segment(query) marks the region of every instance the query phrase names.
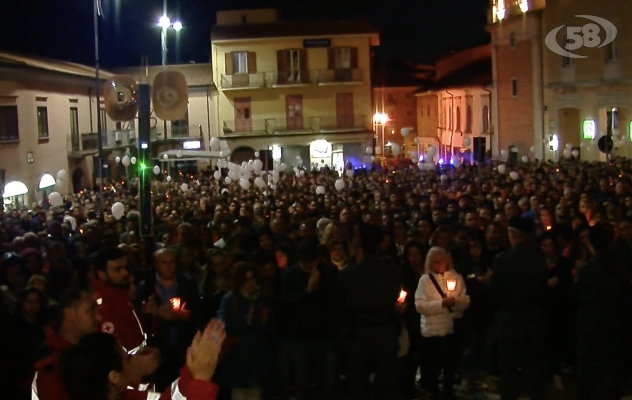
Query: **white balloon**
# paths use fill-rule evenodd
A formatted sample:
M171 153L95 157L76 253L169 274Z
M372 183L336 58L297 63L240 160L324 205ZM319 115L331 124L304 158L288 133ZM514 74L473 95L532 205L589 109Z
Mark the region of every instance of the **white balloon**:
M302 159L300 155L295 157L297 158L296 159L297 161Z
M430 158L432 158L436 155L437 151L436 147L435 147L431 145L431 146L428 147L426 151L426 156Z
M64 217L63 221L65 222L69 222L70 225L73 231L76 230L77 226L77 222L75 218L69 215L68 215Z
M527 163L529 160L527 156L523 156L522 158L522 162Z
M506 166L503 164L499 165L498 165L497 169L500 174L504 174L506 171Z
M239 183L242 188L242 189L247 190L250 188L250 181L246 178L241 178L239 182Z
M166 182L170 182L172 180L171 176L167 176L166 180L168 181Z
M572 156L574 157L578 157L579 155L579 151L577 149L573 149L575 150L572 150Z
M572 152L570 148L565 148L562 153L565 158L570 158L572 156Z
M418 160L416 157L412 157L411 159L412 163L417 164Z
M369 155L373 154L374 149L373 148L369 146L370 147L365 148L367 149L365 150L367 155Z
M63 198L60 193L56 192L53 192L49 194L48 199L50 203L51 206L56 207L63 205Z
M115 161L117 164L121 162L121 158L118 156L116 156L115 159Z
M448 180L448 176L446 175L441 175L441 181L445 181L444 182Z
M179 158L183 157L182 156L182 151L178 150L176 153L176 157Z
M417 138L413 138L415 139L413 140L415 144L419 144L419 138L415 137Z
M407 137L410 132L412 128L408 127L403 127L405 128L401 128L400 132L403 138Z
M279 166L279 170L280 172L284 172L286 170L287 166L285 163L281 163Z
M122 164L126 167L128 167L130 164L130 160L129 155L128 157L127 155L122 158Z
M266 183L262 177L257 177L254 182L255 186L256 186L259 188L264 188L266 185Z
M300 169L299 174L300 177L304 177L305 173L305 170L301 170Z
M354 170L352 169L348 169L350 170L346 170L346 175L350 178L352 178L354 174Z
M518 180L519 178L519 173L515 171L511 171L513 172L510 172L509 176L514 180Z
M188 189L188 185L185 183L184 182L181 186L181 190L184 192L186 192Z
M61 181L65 181L68 177L68 175L65 169L61 169L57 174L57 179L59 179Z
M424 163L421 160L417 165L418 169L420 170L424 170L426 168Z
M391 149L394 156L398 156L400 154L401 150L401 146L400 146L397 144L394 143L391 145Z
M316 190L316 194L319 195L324 195L326 191L324 186L317 186Z
M471 142L471 138L467 137L466 136L463 140L463 145L466 147L470 146Z
M504 149L502 150L501 151L501 155L504 157L506 157L508 153L508 151Z
M121 202L117 202L113 204L111 209L112 213L112 214L116 220L120 220L124 214L125 210L124 206Z
M215 171L213 175L216 180L219 180L220 179L222 175L220 171L218 170L219 171Z
M432 162L425 163L425 169L428 171L433 171L435 170L435 166L433 162L431 161Z
M231 177L226 177L225 180L225 184L229 185L230 184L231 184L233 180L232 179Z
M535 153L535 146L531 146L530 148L530 152L533 153Z
M254 171L258 172L262 170L263 166L263 162L260 160L258 159L253 161L253 167Z
M219 157L222 158L226 157L225 156L225 155L224 151L220 151L219 153Z
M572 151L573 145L573 144L569 142L570 143L568 143L565 145L566 149L571 149Z
M132 164L136 164L137 160L136 157L131 157L131 158L130 160Z
M210 150L213 151L219 151L221 147L221 145L220 140L216 137L212 137L209 142Z
M344 189L345 185L345 183L343 179L337 179L334 185L337 191L341 191Z
M159 175L161 171L160 167L158 166L154 166L153 171L153 172L155 175Z
M170 157L166 154L164 154L163 157L164 160L168 160L169 158Z
M375 158L376 160L375 156L371 156L370 160L372 161L370 162L375 162Z

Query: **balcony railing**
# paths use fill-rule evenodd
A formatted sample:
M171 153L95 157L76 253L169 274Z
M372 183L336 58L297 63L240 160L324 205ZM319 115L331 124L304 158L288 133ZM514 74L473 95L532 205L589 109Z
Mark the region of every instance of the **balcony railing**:
M331 85L340 84L359 83L363 81L362 69L330 69L328 70L324 70L312 71L315 77L314 82L319 85Z
M108 149L120 147L124 147L136 144L136 132L133 130L118 130L114 131L104 131L101 133L102 141L102 145L104 149ZM69 150L73 152L90 151L98 151L98 134L96 133L82 133L78 135L67 135L67 145Z
M285 86L291 86L306 85L314 83L313 76L313 71L305 70L298 70L296 71L286 71L270 72L266 74L266 81L268 82L268 86L274 87Z
M222 89L236 89L259 88L266 86L266 74L262 72L260 73L256 73L250 74L246 73L242 74L225 75L221 75L220 85Z
M369 117L362 115L351 115L347 116L339 115L341 116L295 117L289 119L285 118L272 118L261 120L245 120L240 121L230 120L223 121L223 131L224 135L237 135L250 133L265 134L313 133L328 132L338 132L361 131L370 129L370 122Z

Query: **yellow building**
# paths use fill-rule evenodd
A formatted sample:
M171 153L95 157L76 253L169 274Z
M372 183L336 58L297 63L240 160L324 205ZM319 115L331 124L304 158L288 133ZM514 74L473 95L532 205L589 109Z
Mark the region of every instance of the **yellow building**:
M304 166L334 166L339 170L347 160L356 165L366 160L365 148L372 145L371 120L372 113L371 94L371 47L379 44L378 32L364 21L302 22L280 22L277 10L241 10L217 12L217 25L213 27L211 37L213 78L219 94L216 101L219 135L230 147L234 162L252 158L256 151L271 150L272 159L294 164L299 155L304 161Z
M386 156L392 154L390 144L396 144L402 147L402 157L407 158L417 157L417 146L414 141L417 136L417 121L415 93L419 86L386 86L373 88L374 110L374 121L378 142L375 148L384 146ZM402 128L411 128L407 136L403 137L401 133ZM385 125L380 120L380 114L386 114Z

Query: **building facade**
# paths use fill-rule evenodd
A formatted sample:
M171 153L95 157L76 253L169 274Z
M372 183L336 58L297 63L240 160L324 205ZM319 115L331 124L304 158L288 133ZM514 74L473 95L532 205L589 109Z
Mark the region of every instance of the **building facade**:
M45 176L55 178L59 170L65 169L68 173L68 186L60 190L70 191L74 188L90 188L92 184L92 156L87 154L74 154L73 149L79 147L83 132L95 132L97 118L101 117L103 125L114 126L103 110L99 111L94 94L94 70L78 64L21 56L0 52L0 184L3 189L10 182L21 182L29 192L13 197L3 190L7 197L5 201L7 206L30 206L31 202L42 199L50 188L40 189L40 183ZM101 76L105 79L111 75L103 70Z
M281 23L275 10L218 11L216 26L212 28L211 41L213 79L218 92L215 104L217 108L217 123L221 138L226 141L231 150L234 162L252 158L255 151L269 150L274 160L295 164L297 157L302 157L305 166L326 165L340 169L348 160L357 165L365 161L365 148L372 143L371 117L372 113L370 47L379 44L376 29L361 21Z
M423 154L428 146L433 145L439 149L435 161L443 160L447 162L453 155L458 156L476 146L484 153L490 149L494 131L491 121L491 49L489 45L483 45L456 53L437 62L435 79L416 91L417 107L417 117L420 147L420 153ZM470 145L463 144L465 137L469 139Z
M389 86L385 87L373 87L373 119L376 142L376 149L383 146L385 150L384 154L389 155L393 155L389 144L394 143L401 146L403 158L412 158L413 151L416 155L417 147L414 140L417 136L417 121L415 91L417 90L418 86ZM401 136L401 128L411 128L406 137ZM386 115L387 118L380 118L381 115Z

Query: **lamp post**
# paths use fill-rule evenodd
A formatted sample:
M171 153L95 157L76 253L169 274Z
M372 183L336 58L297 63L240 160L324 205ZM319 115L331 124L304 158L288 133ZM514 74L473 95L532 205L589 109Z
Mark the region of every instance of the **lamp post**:
M158 24L161 28L161 35L162 57L162 64L164 67L167 63L167 33L169 29L173 29L176 33L182 30L183 26L181 22L177 21L173 23L171 21L165 14L159 20Z
M385 113L376 112L373 117L373 121L375 126L376 132L377 133L378 126L381 125L381 142L382 164L383 169L386 165L385 144L385 128L386 124L390 121L390 117Z
M97 160L98 170L96 176L99 180L98 186L98 196L99 210L103 213L103 192L102 188L103 182L103 166L102 162L103 152L103 144L101 132L102 128L101 123L100 83L100 67L99 44L99 18L102 14L101 5L101 0L93 0L93 21L95 52L95 94L96 102L97 124L97 135L98 153Z

